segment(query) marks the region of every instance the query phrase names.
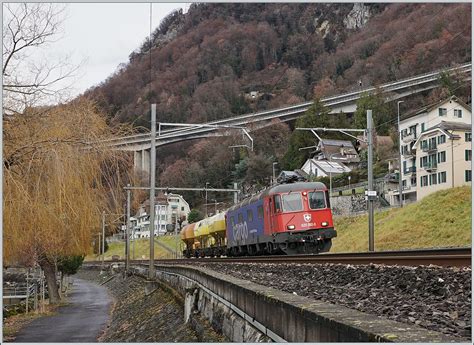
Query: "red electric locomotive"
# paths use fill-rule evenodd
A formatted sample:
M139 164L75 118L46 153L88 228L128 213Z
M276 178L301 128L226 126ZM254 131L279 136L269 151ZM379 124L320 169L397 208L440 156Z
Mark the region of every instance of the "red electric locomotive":
M227 255L284 254L302 254L326 252L330 250L332 243L331 239L337 236L333 223L332 214L330 207L328 190L324 184L315 182L297 182L272 186L261 193L230 208L226 215Z

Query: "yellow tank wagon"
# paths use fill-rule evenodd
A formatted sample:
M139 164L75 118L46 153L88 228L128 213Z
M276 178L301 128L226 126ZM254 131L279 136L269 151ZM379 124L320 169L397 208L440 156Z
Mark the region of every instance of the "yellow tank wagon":
M209 220L211 218L206 218L196 223L194 229L195 245L194 243L195 251L194 255L197 257L201 256L202 258L208 254L206 249L212 247L215 243L215 239L210 235Z
M209 218L208 217L209 228L209 232L214 240L214 245L210 248L210 252L205 254L212 256L219 256L225 254L226 248L226 230L225 217L225 213L219 213Z
M196 223L192 223L185 226L183 228L180 233L181 240L185 243L186 248L184 249L183 254L186 257L190 257L195 254L194 253L195 247L194 248L195 241L194 228Z

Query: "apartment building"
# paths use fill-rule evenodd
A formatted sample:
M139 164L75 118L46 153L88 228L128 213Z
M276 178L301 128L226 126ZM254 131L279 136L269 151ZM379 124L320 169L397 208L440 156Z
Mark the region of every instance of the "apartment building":
M434 151L428 148L438 145L438 137L444 134L445 138L440 140L447 140L439 145L449 144L452 141L456 142L458 134L452 134L453 128L465 128L470 127L472 122L471 115L471 107L460 100L457 97L453 96L429 106L424 107L408 115L408 117L400 121L400 127L401 135L400 146L402 158L401 161L401 174L403 190L402 193L404 201L409 202L418 200L418 193L420 181L420 173L424 176L426 171L425 166L421 168L420 163L425 163L427 158L421 158L428 155L428 149L432 155ZM388 193L390 204L395 205L399 203L399 190L393 190ZM421 148L420 137L427 138L428 131L434 138L430 137L430 141L424 152ZM457 156L446 152L440 155L440 160L447 160L441 163L450 163L453 156L455 160ZM455 127L456 124L466 125L467 126ZM457 175L461 172L454 170ZM456 174L454 180L459 179ZM428 194L422 192L423 197ZM444 180L444 174L442 174L442 180ZM445 132L440 134L440 130ZM434 162L433 157L430 162Z
M155 217L154 236L161 235L175 228L177 222L182 218L186 219L190 211L189 205L181 195L170 193L166 194L160 193L155 199ZM145 238L150 236L150 232L149 228L150 222L148 213L150 205L149 200L146 200L140 207L134 218L136 224L133 228L133 238ZM186 220L182 223L186 224Z
M422 133L413 146L416 150L416 159L419 164L416 175L418 176L417 201L432 193L439 190L465 185L471 183L472 141L471 124L442 121L441 123L428 129Z

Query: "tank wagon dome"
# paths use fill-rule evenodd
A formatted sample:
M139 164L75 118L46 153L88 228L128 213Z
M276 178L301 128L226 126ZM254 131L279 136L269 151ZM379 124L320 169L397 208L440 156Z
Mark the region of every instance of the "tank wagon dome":
M272 186L253 196L235 205L228 209L228 211L232 211L256 201L262 198L271 194L278 193L286 193L299 191L310 190L326 190L327 188L324 183L318 182L297 182L293 183L281 184Z

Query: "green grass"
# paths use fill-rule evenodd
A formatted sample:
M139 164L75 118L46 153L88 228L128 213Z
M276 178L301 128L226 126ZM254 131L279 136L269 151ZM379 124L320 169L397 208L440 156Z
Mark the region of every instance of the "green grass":
M390 250L458 246L471 246L471 192L470 187L458 187L452 189L442 190L426 197L421 201L399 208L394 208L376 213L374 230L375 236L375 250ZM337 237L333 241L331 252L359 252L368 250L368 219L367 215L348 217L335 217L335 227L337 231Z
M157 237L156 241L160 242L172 251L167 250L155 242L154 249L154 257L157 259L172 258L174 257L175 243L175 235L169 235ZM150 249L149 242L150 242L149 238L144 238L135 240L135 247L133 251L133 241L130 242L130 254L133 259L133 253L135 254L134 259L148 259ZM125 242L113 242L109 244L109 249L105 253L105 260L111 260L113 255L118 255L122 259L124 258L125 248ZM95 255L88 255L85 259L86 261L101 260L101 256ZM182 242L178 236L178 255L182 250Z
M458 246L471 246L471 192L470 187L458 187L451 189L443 190L428 196L419 202L407 205L400 209L395 208L375 213L375 250L390 250ZM368 250L368 219L367 215L348 217L334 217L335 225L338 235L333 241L331 252L359 252ZM149 239L140 239L135 241L135 259L149 259ZM105 260L111 260L112 255L118 255L124 259L124 242L119 242L109 243L109 249L105 254ZM155 243L154 251L156 259L173 258L174 254ZM175 236L158 236L158 241L166 246L174 253L175 243ZM85 260L100 260L100 256L88 255ZM178 253L182 252L183 244L178 235ZM131 243L131 255L134 247Z

